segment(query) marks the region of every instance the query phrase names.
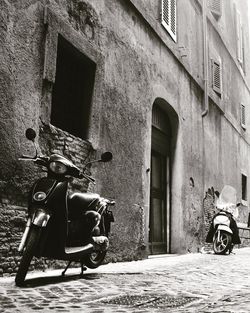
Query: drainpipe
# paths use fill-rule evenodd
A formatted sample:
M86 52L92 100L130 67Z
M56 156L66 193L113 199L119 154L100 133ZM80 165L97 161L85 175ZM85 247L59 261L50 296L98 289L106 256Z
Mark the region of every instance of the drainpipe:
M203 101L204 105L204 110L202 113L202 117L205 117L208 113L209 109L208 96L208 51L207 32L207 23L206 4L206 0L203 0L202 5L202 12L203 26L202 31L203 29L203 62L204 82L204 97Z
M206 0L202 0L202 21L203 27L202 25L203 37L203 71L204 89L203 100L204 108L202 114L202 129L203 143L202 152L203 164L205 164L206 156L206 148L205 125L205 121L204 117L208 114L209 109L208 94L208 51L207 30L207 19ZM205 235L204 230L205 221L204 202L204 198L203 200L203 207L202 214L203 228L202 226L203 231L201 235L201 241L204 242ZM202 168L202 175L203 191L205 191L206 181L206 168L204 165Z

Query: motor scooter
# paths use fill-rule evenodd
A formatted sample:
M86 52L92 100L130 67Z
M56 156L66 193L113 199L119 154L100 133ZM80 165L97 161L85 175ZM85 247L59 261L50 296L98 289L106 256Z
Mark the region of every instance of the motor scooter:
M69 195L68 188L69 181L73 178L86 179L91 182L95 183L95 179L85 173L88 165L95 162L108 162L112 160L112 152L106 152L101 155L101 159L88 162L82 171L69 160L63 156L58 154L53 154L49 156L38 156L38 149L35 141L36 133L32 128L26 129L26 138L33 142L35 149L35 156L32 157L23 155L20 160L32 161L36 164L42 166L47 172L47 176L38 179L34 184L29 193L28 210L28 217L26 227L21 240L18 250L23 253L15 279L16 286L21 286L24 284L26 275L33 256L38 257L46 257L50 259L64 260L69 262L62 274L63 276L72 261L81 262L81 276L86 268L96 268L103 262L109 245L109 241L108 237L110 230L111 222L114 221L113 214L109 207L116 203L97 194L74 192Z
M220 254L220 255L232 252L234 244L240 244L241 242L238 229L237 224L234 218L238 218L238 206L241 204L236 202L236 190L231 186L227 185L223 187L223 188L216 202L216 208L220 211L215 214L212 220L209 231L206 238L206 242L213 243L213 249L215 254Z

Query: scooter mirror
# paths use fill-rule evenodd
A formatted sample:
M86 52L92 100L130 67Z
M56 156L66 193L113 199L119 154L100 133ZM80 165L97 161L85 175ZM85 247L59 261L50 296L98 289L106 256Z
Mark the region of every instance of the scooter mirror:
M112 160L113 156L111 152L106 152L102 154L101 157L101 161L104 162L108 162Z
M34 140L36 137L36 133L34 129L30 128L27 129L25 134L27 139L33 141L34 141Z

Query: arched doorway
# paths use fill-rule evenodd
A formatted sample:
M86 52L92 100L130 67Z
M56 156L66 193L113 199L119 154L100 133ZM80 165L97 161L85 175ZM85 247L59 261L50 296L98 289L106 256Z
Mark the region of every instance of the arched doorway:
M151 148L151 163L150 196L150 205L149 228L149 249L151 254L162 254L170 252L170 215L171 211L170 204L170 160L171 152L170 154L171 142L171 129L168 116L162 108L155 103L153 107L152 116L152 125Z

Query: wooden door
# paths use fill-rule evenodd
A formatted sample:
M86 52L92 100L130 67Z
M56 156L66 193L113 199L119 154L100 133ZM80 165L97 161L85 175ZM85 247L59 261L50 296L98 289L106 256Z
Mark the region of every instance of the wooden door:
M149 246L151 254L162 254L170 252L170 185L170 170L169 166L170 152L170 136L169 125L167 117L163 120L164 114L161 110L157 109L157 111L152 113L160 115L158 119L155 118L152 120L158 122L158 124L153 124L152 131L151 156L151 176L150 199L150 210L149 233Z

